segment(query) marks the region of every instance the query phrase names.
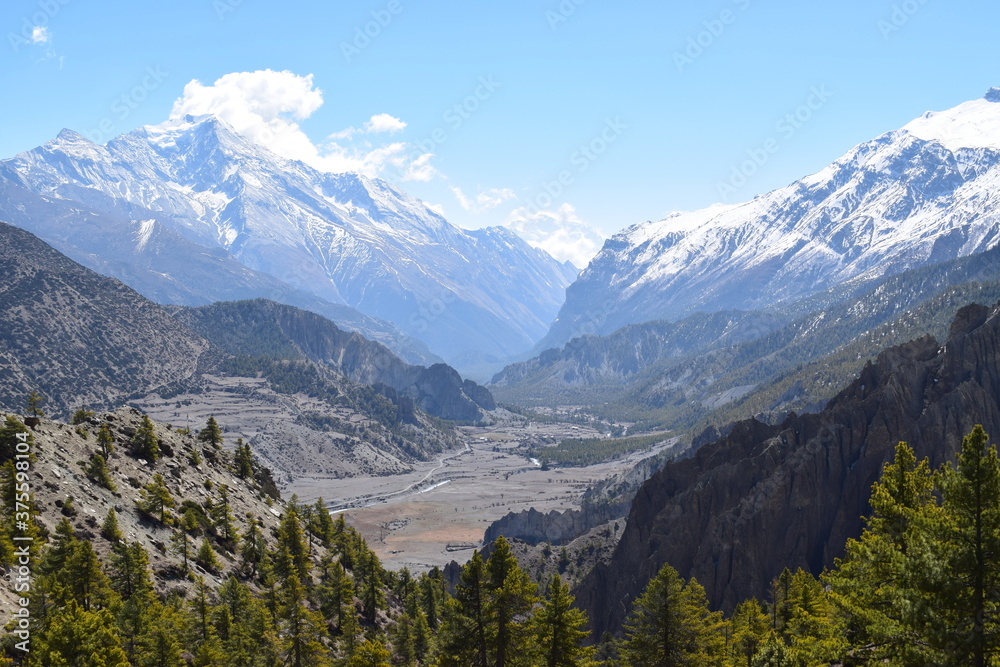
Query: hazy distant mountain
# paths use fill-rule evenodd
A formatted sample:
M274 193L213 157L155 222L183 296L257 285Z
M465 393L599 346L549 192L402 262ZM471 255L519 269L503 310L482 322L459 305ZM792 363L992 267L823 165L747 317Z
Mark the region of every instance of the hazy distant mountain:
M583 336L525 362L510 365L493 378L490 388L500 401L520 405L588 405L605 416L668 428L687 428L706 422L720 425L753 415L766 420L780 419L790 411L814 411L857 374L867 360L886 348L928 334L944 337L955 310L973 301L992 303L1000 299L1000 245L988 251L913 269L885 278L834 289L770 311L727 311L691 315L675 322L657 321L627 326L607 336Z
M266 356L274 359L309 360L363 385L384 385L413 400L418 408L433 415L452 420L477 421L483 417L483 410L493 410L496 406L489 391L470 380L463 380L455 370L443 363L428 367L406 364L387 348L356 333L343 331L332 322L315 314L293 307L259 299L254 301L222 302L203 307L178 309L174 316L227 353L245 356Z
M892 274L926 264L983 251L996 245L1000 231L1000 89L993 89L985 97L939 113L928 113L909 124L856 147L822 171L740 205L716 205L700 211L675 214L663 220L635 225L614 236L567 292L567 300L551 330L536 349L552 348L585 333L608 334L626 325L658 319L676 320L695 312L760 309L795 300L838 285Z
M280 157L238 134L214 116L188 117L153 127L142 127L100 146L67 129L47 144L0 163L0 186L6 199L0 214L38 234L75 259L128 281L153 298L176 304L200 305L210 301L259 296L288 301L287 292L298 290L333 304L344 304L395 324L400 331L426 342L434 352L454 362L496 361L531 347L544 333L557 312L575 272L502 227L467 232L452 225L430 208L381 181L350 173L328 174ZM308 306L300 294L294 305Z
M79 406L114 407L130 399L177 386L197 386L202 373L217 373L234 357L312 362L350 382L368 386L382 385L412 400L419 409L445 419L476 420L495 406L489 392L442 363L427 367L406 364L384 346L353 332L346 332L315 313L268 301L222 302L203 307L168 310L150 301L116 280L96 274L70 260L26 231L0 222L0 256L5 268L0 284L0 366L6 379L0 392L0 408L18 409L29 391L36 390L48 396L52 411L65 413Z
M64 416L81 407L114 408L127 402L179 409L178 416L217 414L223 426L246 427L239 419L253 420L256 427L243 429L283 479L295 474L341 474L403 472L413 463L457 444L451 432L423 413L446 419L477 421L495 407L491 393L440 362L429 367L407 365L384 346L342 329L315 313L261 299L192 308L166 307L153 303L116 279L105 277L79 265L24 230L0 222L0 378L0 411L23 411L29 391L43 393L47 412Z

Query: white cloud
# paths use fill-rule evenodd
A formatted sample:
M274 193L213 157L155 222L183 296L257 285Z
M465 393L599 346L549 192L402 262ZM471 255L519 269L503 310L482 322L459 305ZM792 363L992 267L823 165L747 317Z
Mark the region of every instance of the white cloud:
M446 215L446 211L443 205L433 203L425 202L425 205L432 210L443 217L447 217Z
M375 177L390 169L403 180L431 180L437 173L429 163L432 155L412 150L408 144L399 142L375 146L367 142L356 146L343 144L360 132L356 127L329 134L325 144L315 145L298 124L308 118L324 103L323 92L315 86L312 75L302 76L289 71L260 70L226 74L208 86L195 79L186 85L182 96L175 101L171 114L173 119L186 115L213 114L226 122L243 135L284 157L302 161L320 170L334 173L354 171ZM406 123L388 114L377 114L365 123L364 131L371 133L394 133L406 128Z
M463 209L469 212L476 213L482 213L493 209L499 206L506 201L517 198L515 194L512 190L505 188L492 188L478 193L475 197L471 199L457 186L450 186L450 188Z
M299 76L287 71L264 70L226 74L209 86L194 79L185 86L182 97L175 101L171 116L212 114L223 120L243 135L285 157L304 161L317 166L320 157L316 148L296 122L306 119L323 104L322 91L314 87L312 76Z
M367 121L364 124L362 128L350 127L333 133L328 136L328 140L336 141L343 140L349 140L360 134L364 134L395 133L401 131L407 127L407 123L386 113L374 115Z
M32 32L31 40L33 44L41 44L48 43L51 39L51 35L47 27L43 26L34 26Z
M386 113L374 115L365 124L364 128L367 133L395 133L401 131L407 127L407 123Z
M585 268L601 248L604 238L600 232L579 218L574 207L569 204L563 204L556 211L542 210L533 211L526 207L515 208L509 215L506 224L528 242L532 246L543 249L560 261L570 260L579 269Z
M430 160L434 157L434 153L423 153L409 160L409 162L401 165L403 169L402 180L407 181L414 181L427 182L439 175L437 169L430 164Z

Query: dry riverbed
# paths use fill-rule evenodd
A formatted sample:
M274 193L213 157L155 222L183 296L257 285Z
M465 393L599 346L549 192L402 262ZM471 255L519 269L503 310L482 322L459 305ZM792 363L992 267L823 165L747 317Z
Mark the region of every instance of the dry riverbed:
M309 478L296 479L285 491L286 498L295 493L304 501L312 501L321 496L333 510L346 512L349 522L360 530L387 567L423 570L455 560L463 563L480 544L487 525L508 513L534 508L543 512L574 507L587 487L631 466L649 452L589 467L543 470L526 455L525 444L543 438L590 437L598 434L591 428L565 424L521 423L499 427L461 429L466 448L450 452L408 474L386 477L358 477L337 480Z

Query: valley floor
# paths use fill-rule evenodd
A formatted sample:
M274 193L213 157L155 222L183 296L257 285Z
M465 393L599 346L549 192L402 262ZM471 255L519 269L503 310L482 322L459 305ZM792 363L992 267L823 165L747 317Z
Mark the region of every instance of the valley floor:
M527 457L522 442L540 437L559 438L597 435L590 429L562 424L526 423L498 427L461 429L466 449L450 452L430 463L423 464L410 474L381 477L362 476L345 479L298 478L284 490L285 498L295 493L305 502L322 496L333 511L346 511L349 522L361 532L387 568L397 569L405 566L420 571L455 560L462 563L479 547L486 527L509 512L519 512L533 507L542 512L576 506L587 487L627 469L650 452L586 467L542 469Z

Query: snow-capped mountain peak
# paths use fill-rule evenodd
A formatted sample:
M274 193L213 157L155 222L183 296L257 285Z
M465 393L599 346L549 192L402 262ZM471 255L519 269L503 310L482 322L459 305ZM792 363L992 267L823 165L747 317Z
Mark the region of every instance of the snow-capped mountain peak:
M188 294L215 294L211 270L180 276L150 265L150 252L167 252L159 244L178 236L205 249L205 257L227 255L247 268L335 304L344 304L392 323L455 364L502 359L530 348L544 333L561 304L571 276L560 263L515 236L482 235L457 228L416 198L406 195L387 182L352 173L330 174L278 156L212 115L178 117L157 125L143 126L99 146L68 130L43 146L0 162L0 192L6 176L31 193L58 201L104 224L122 226L105 233L131 239L132 256L101 257L84 239L87 229L81 218L79 231L47 221L44 213L33 214L30 229L77 260L128 281L141 263L144 275L163 274L162 291L183 303ZM18 212L7 217L20 218L29 207L12 200L0 209Z
M951 109L939 112L927 112L902 128L913 135L926 141L935 141L953 152L965 148L983 148L1000 150L1000 88L992 88L983 98L962 103Z
M710 312L727 309L765 309L776 304L793 301L836 286L878 278L923 265L987 250L1000 242L1000 89L994 88L981 99L966 102L946 111L927 113L903 127L856 146L826 168L784 187L736 205L717 205L629 227L607 241L601 252L567 291L567 300L548 335L539 344L538 349L560 345L585 333L609 334L623 326L657 319L676 320L695 312Z

